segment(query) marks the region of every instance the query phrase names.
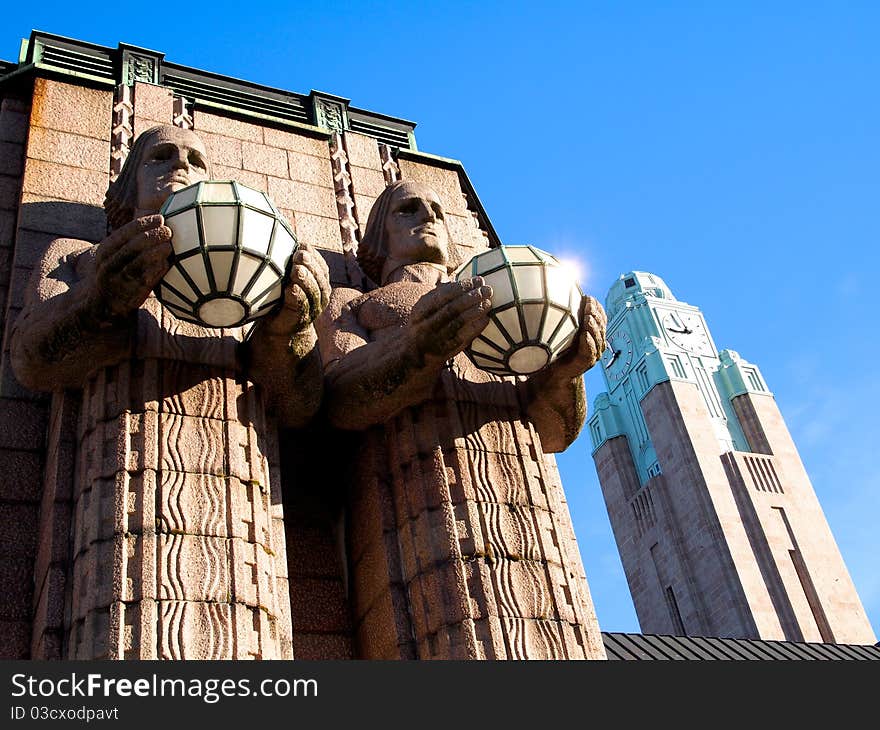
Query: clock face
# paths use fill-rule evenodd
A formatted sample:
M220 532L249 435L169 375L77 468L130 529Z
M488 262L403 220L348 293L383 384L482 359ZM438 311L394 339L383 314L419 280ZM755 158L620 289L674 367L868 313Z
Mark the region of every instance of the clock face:
M715 354L707 332L700 317L695 314L684 312L669 312L663 317L662 324L669 340L687 352L699 355L711 356Z
M632 341L627 333L623 330L619 330L611 335L608 341L608 348L602 356L602 362L606 375L610 381L618 381L626 374L632 361L633 353Z

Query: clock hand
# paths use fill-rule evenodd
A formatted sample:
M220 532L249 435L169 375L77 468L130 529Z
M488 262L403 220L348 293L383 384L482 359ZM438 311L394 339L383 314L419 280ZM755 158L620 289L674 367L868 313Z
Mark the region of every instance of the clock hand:
M609 368L621 354L621 350L615 350L612 355L608 362L606 363L605 368Z
M676 333L685 334L691 334L692 330L688 328L682 329L678 329L667 327L667 331Z

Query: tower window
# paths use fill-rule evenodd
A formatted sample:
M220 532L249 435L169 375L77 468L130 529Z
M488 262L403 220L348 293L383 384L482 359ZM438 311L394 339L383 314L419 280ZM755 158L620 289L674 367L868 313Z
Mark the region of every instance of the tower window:
M629 288L634 287L636 282L634 278L626 278L624 282L625 288Z

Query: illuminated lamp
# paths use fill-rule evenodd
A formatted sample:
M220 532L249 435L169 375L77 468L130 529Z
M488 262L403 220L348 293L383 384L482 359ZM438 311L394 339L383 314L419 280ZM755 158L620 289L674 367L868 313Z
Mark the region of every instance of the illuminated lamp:
M299 246L289 224L265 194L235 181L201 181L172 193L159 211L172 231L171 267L155 290L157 298L179 318L208 327L238 327L266 315L276 308L283 296L283 283L289 259Z
M454 273L456 281L480 275L493 290L489 324L464 351L477 367L497 375L527 375L540 371L559 357L573 341L578 330L582 295L572 267L565 265L549 253L530 245L517 246L501 246L479 253Z

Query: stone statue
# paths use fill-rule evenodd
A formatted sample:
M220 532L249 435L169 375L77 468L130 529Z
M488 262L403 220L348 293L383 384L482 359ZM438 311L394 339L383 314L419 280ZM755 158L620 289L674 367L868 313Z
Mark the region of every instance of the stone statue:
M364 658L605 658L562 490L546 453L564 450L577 436L587 412L582 374L596 363L605 346L605 313L598 301L586 295L581 304L581 327L572 349L546 369L528 378L500 378L475 368L462 351L487 325L492 290L478 277L458 283L450 281L449 236L440 199L434 191L420 184L404 181L389 185L374 203L357 257L365 273L381 286L365 293L337 287L317 324L325 374L325 406L330 422L338 428L363 432L350 504L351 516L347 547L357 647Z
M205 145L193 131L161 125L139 135L118 178L110 185L104 202L111 233L97 245L74 239L55 239L42 258L25 305L11 332L11 350L16 378L33 390L73 389L82 394L73 503L73 556L68 581L67 658L266 658L290 656L289 600L285 579L283 526L277 472L270 484L270 462L277 444L274 425L303 426L320 406L322 379L313 321L326 305L330 294L328 267L315 251L303 243L293 257L281 308L257 322L245 346L245 328L210 329L179 320L162 306L151 291L169 268L171 231L157 212L171 192L211 176Z

